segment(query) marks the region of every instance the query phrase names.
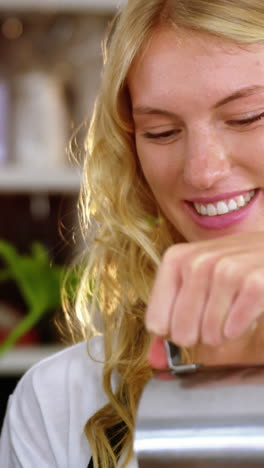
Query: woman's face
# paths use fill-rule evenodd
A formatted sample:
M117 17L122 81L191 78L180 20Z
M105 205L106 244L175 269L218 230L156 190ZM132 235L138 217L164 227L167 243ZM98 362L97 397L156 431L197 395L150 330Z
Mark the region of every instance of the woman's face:
M142 55L137 58L130 71L128 81L132 104L137 152L145 177L156 199L164 214L187 241L203 240L244 231L264 231L264 45L258 44L242 47L204 33L182 32L181 37L172 30L163 30L156 34Z

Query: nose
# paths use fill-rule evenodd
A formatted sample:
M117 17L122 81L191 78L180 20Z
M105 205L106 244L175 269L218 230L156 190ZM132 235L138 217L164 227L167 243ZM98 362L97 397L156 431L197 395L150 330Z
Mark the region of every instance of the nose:
M186 138L183 161L184 161L183 175L185 183L197 189L202 190L208 189L212 187L222 179L226 178L230 174L231 162L230 157L223 141L211 131L198 130L189 134Z

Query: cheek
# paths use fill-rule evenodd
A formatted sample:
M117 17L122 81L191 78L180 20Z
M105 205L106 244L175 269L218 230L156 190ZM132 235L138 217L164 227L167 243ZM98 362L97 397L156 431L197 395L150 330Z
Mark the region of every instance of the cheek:
M264 170L264 129L262 128L250 136L251 137L247 136L238 138L233 143L232 148L232 152L236 159L236 164L247 169L249 171L253 173L258 173L261 178L263 178Z
M137 144L137 151L140 164L146 180L153 191L157 193L162 189L162 193L166 192L166 191L170 192L171 187L175 186L175 180L178 176L178 169L175 165L171 156L165 146L145 145Z
M165 179L166 181L166 174L164 170L163 166L160 162L156 162L152 163L150 159L147 159L141 155L140 155L139 159L145 178L152 189L157 188L158 188L163 185L164 181Z

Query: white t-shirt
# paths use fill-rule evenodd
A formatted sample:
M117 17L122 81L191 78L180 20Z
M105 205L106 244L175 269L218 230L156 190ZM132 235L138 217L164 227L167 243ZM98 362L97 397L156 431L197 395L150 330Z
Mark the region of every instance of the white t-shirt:
M108 401L101 385L102 368L103 364L93 361L87 353L87 343L83 342L65 349L33 366L20 380L14 392L10 397L0 440L0 466L6 468L87 468L89 462L92 455L84 430L85 423L92 415ZM91 352L98 360L102 360L102 338L92 338L90 345ZM135 458L129 463L128 468L137 468L138 464Z

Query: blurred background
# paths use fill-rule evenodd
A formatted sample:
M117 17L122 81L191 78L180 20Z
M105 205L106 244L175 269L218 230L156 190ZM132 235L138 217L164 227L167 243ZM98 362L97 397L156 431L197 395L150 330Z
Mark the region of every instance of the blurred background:
M70 138L77 132L73 147L81 161L78 149L78 140L82 144L95 98L102 64L101 41L116 9L116 0L0 0L0 221L0 429L8 397L21 376L31 365L60 349L64 346L54 324L54 318L60 308L59 292L61 275L74 256L76 245L74 240L77 223L76 206L80 184L80 169L68 152Z

